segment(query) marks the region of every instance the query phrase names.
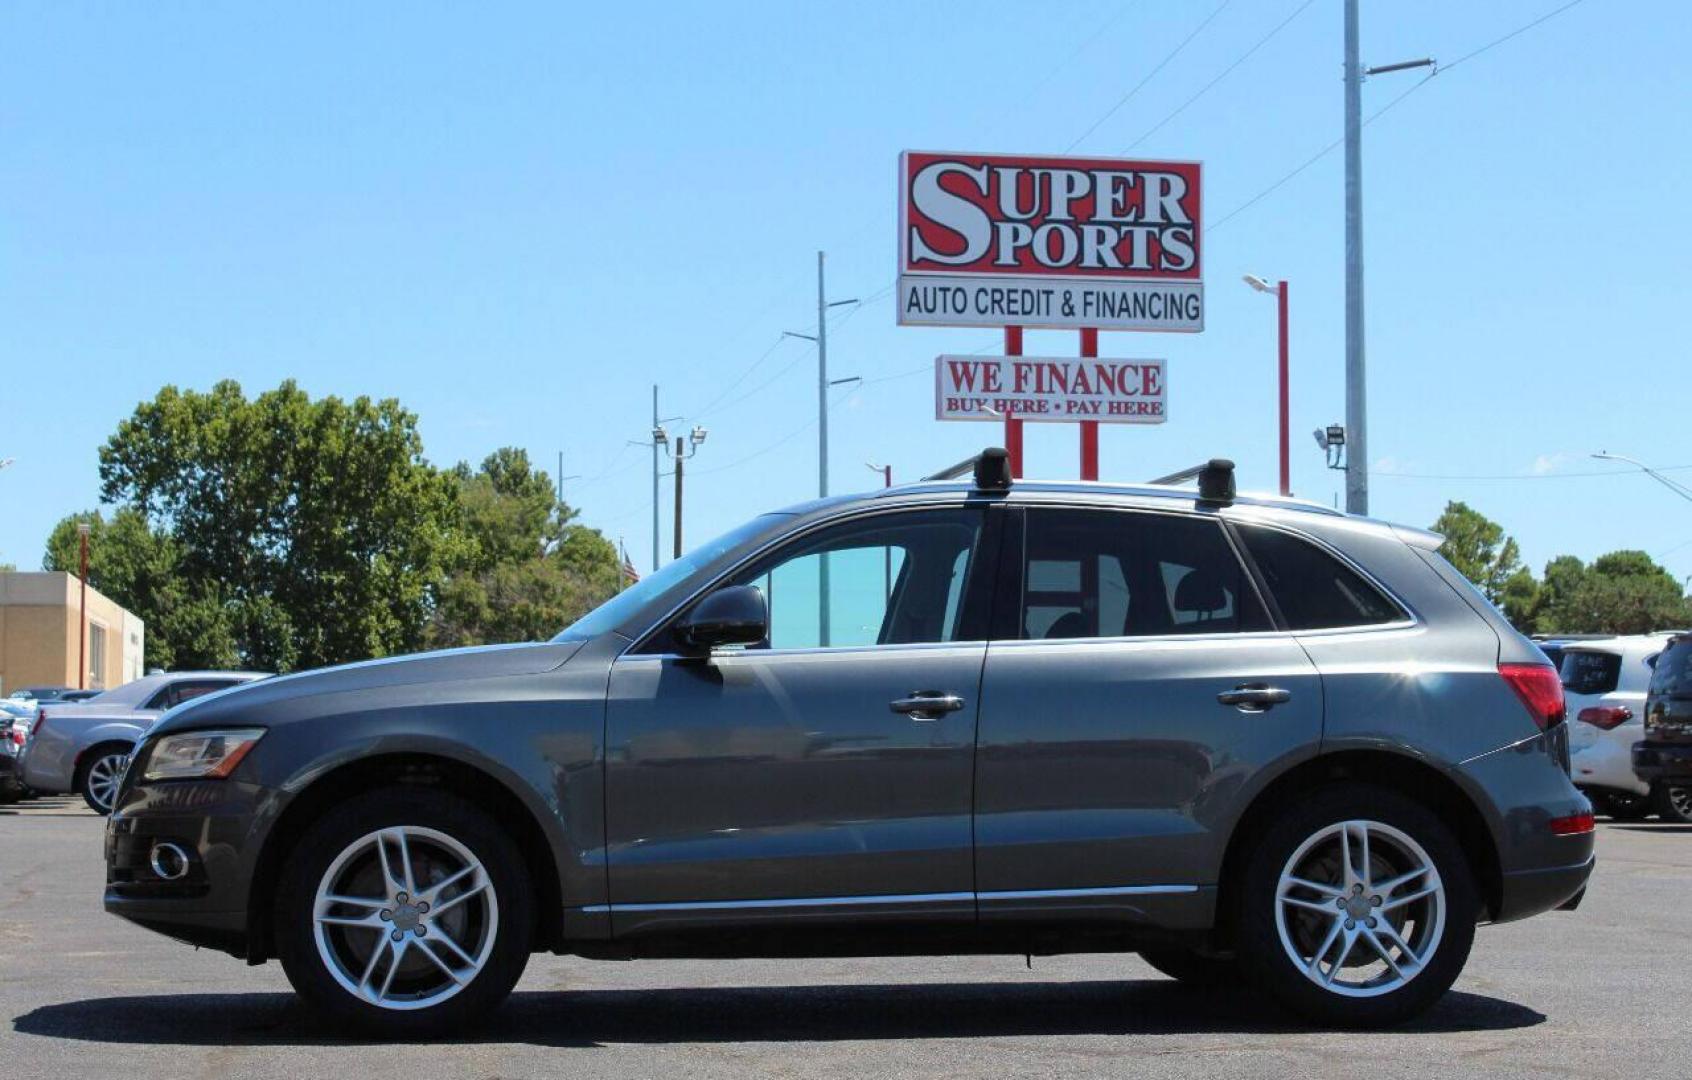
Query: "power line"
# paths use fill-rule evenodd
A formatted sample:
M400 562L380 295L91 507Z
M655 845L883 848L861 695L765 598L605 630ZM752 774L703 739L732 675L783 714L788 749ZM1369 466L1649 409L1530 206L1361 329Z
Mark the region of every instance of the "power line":
M1430 73L1366 118L1362 123L1367 126L1426 85L1442 72L1446 72L1542 24L1584 2L1584 0L1571 0L1561 6L1459 57L1454 61L1434 68ZM1324 147L1320 151L1218 220L1208 226L1207 231L1214 232L1218 227L1252 207L1318 162L1340 146L1344 140L1343 135Z
M1223 0L1216 8L1144 77L1079 136L1066 147L1064 152L1068 153L1087 138L1112 116L1132 99L1160 72L1171 62L1207 27L1229 6L1232 0Z
M1507 481L1528 480L1555 480L1577 478L1612 477L1637 474L1643 471L1638 469L1612 469L1608 470L1589 470L1553 473L1507 474L1437 474L1398 472L1373 472L1374 476L1424 480ZM1655 469L1659 472L1670 472L1692 470L1692 465L1681 465Z
M1255 44L1191 97L1139 137L1122 152L1129 153L1177 117L1206 94L1263 47L1283 29L1313 4L1316 0L1307 0L1260 39Z

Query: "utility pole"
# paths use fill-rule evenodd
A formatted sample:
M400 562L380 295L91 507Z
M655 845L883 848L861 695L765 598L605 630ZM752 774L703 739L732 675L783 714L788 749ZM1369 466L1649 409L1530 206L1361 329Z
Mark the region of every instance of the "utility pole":
M667 436L661 426L658 410L658 386L654 383L652 390L652 570L655 573L659 568L660 559L659 518L660 443L667 443Z
M686 439L676 436L674 443L674 511L673 534L673 558L680 558L683 553L683 505L684 465L686 460L695 454L707 436L706 428L696 425Z
M817 331L815 335L784 331L784 336L814 341L818 349L818 428L819 432L818 495L825 498L828 494L828 388L832 385L827 372L826 316L827 308L858 303L855 299L827 302L825 283L825 252L817 251ZM830 605L829 557L825 551L819 558L819 646L829 645ZM835 381L839 383L857 381L854 377Z
M1369 513L1363 249L1362 225L1361 84L1367 76L1436 65L1431 57L1363 69L1359 57L1359 21L1358 0L1344 0L1345 271L1346 379L1346 512L1363 515Z
M1368 512L1368 460L1366 421L1366 382L1364 332L1361 143L1361 86L1363 75L1359 59L1359 23L1358 0L1345 0L1344 12L1345 262L1346 439L1349 448L1346 478L1346 511L1365 516Z

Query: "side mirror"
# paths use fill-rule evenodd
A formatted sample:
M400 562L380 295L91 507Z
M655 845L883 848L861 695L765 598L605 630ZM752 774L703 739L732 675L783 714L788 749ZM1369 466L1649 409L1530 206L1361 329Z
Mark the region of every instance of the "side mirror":
M750 584L721 589L705 597L675 625L675 633L680 643L687 648L703 651L719 646L756 644L767 636L769 619L767 602L761 590Z

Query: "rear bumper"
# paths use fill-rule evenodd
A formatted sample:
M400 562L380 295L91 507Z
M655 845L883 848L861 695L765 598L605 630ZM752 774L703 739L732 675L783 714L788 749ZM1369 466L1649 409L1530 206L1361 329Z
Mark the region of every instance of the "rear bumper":
M1577 786L1621 791L1632 794L1644 795L1649 793L1649 785L1636 777L1631 757L1631 747L1638 734L1638 725L1634 725L1632 730L1618 737L1616 732L1599 732L1596 739L1571 753L1571 776Z
M1645 783L1666 782L1692 782L1692 743L1667 743L1644 741L1634 744L1632 751L1632 763L1635 774Z
M1595 857L1589 855L1584 861L1577 864L1546 869L1526 870L1504 873L1500 907L1495 922L1507 922L1558 909L1571 910L1580 902L1595 865Z

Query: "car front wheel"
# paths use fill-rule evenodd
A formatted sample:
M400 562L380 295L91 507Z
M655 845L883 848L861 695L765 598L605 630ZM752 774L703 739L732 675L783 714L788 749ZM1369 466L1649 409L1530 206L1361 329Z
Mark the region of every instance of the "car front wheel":
M130 747L115 745L99 746L87 754L79 768L75 783L76 789L91 809L103 816L112 813L117 792L130 751Z
M321 817L301 839L285 867L276 909L278 952L289 979L300 996L333 1021L384 1036L426 1036L450 1030L484 1014L505 999L526 965L532 933L532 893L520 851L492 818L468 802L431 789L388 788L359 797Z
M1462 969L1472 946L1478 903L1467 862L1451 830L1430 810L1394 791L1357 783L1327 787L1292 808L1266 831L1248 859L1239 896L1237 954L1248 973L1285 1005L1320 1023L1348 1028L1391 1025L1420 1013L1446 992Z
M1654 799L1659 816L1665 822L1684 824L1692 824L1692 785L1677 785L1659 784L1654 793Z

